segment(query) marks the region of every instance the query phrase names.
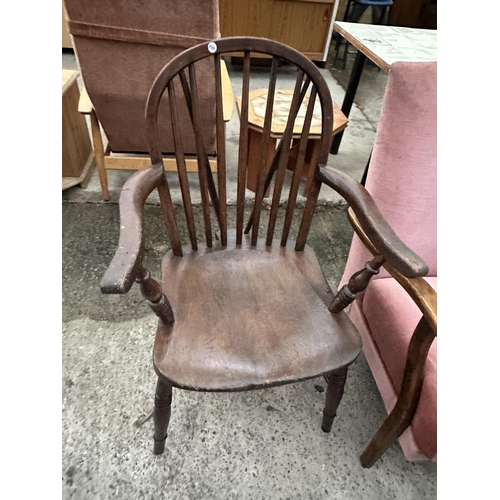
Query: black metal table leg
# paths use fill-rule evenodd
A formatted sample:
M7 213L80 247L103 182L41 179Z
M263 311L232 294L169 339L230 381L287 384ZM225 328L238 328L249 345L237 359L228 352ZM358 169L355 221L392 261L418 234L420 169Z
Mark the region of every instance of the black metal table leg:
M358 50L351 72L349 82L346 91L341 109L343 114L348 118L351 109L363 69L366 57L362 52ZM330 150L330 154L337 154L338 152L344 130L334 136Z
M365 186L369 167L371 159L372 153L373 152L371 152L361 180L360 183L361 185Z

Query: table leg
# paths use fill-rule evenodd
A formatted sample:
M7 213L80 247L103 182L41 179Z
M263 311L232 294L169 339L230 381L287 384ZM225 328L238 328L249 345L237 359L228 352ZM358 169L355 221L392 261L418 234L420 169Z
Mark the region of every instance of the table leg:
M349 82L346 91L341 109L344 115L348 118L351 109L363 69L366 57L362 52L358 50L350 76ZM331 154L337 154L339 149L344 131L342 131L334 136L330 151Z
M261 157L263 137L262 132L256 131L250 128L248 130L248 158L247 181L247 189L256 192L257 186L258 174L261 164ZM276 139L271 137L269 140L269 146L267 156L266 173L270 166L274 157L276 146ZM269 197L270 189L269 187L263 197ZM265 176L264 174L264 179L260 179L264 182Z
M364 186L366 185L366 181L369 167L371 159L372 154L371 152L364 171L360 184Z

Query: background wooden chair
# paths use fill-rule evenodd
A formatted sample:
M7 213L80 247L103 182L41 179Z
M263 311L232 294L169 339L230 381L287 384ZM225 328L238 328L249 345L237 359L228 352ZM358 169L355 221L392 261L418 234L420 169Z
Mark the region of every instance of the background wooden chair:
M390 69L366 185L385 218L404 240L426 260L430 269L427 278L409 279L388 265L373 279L365 292L349 307L349 315L362 335L364 353L369 364L389 415L362 455L362 466L369 467L398 439L408 460L437 460L437 347L434 341L437 334L437 195L437 63L417 63L394 63ZM340 285L348 283L351 275L377 252L377 246L359 225L355 215L351 212L351 220L356 231Z
M92 138L103 199L109 199L107 170L137 170L149 165L148 150L144 113L147 96L155 77L165 63L187 48L219 37L218 1L214 0L201 2L197 0L150 0L140 7L134 0L64 0L69 30L73 38L73 45L85 86L82 90L79 111L90 116ZM215 153L215 95L213 87L213 67L199 68L212 84L200 89L200 112L208 125L203 132L212 170L217 171L217 161ZM179 109L181 130L184 137L187 171L196 171L196 141L188 125L184 130L184 123L190 122L186 107ZM174 148L169 115L164 113L159 125L163 132L161 142L162 151L166 153L164 163L166 170L175 170ZM224 116L225 122L230 119L234 100L226 67L222 62ZM109 142L103 144L101 126Z
M136 173L127 181L120 198L121 231L117 251L101 283L102 293L126 293L136 281L159 319L153 355L153 365L158 376L154 415L154 453L163 453L171 409L172 387L197 391L238 391L270 387L324 375L328 383L322 429L329 432L343 393L348 366L358 357L361 347L359 334L343 310L386 261L408 277L422 277L427 271L427 265L402 243L384 220L367 192L360 184L341 172L326 166L331 139L333 108L328 87L314 64L294 49L268 39L237 37L202 43L179 54L160 71L149 94L146 113L148 138L152 165ZM335 294L326 282L313 249L306 243L320 189L323 183L336 190L349 202L363 228L380 250L365 271L356 276L354 289ZM238 193L235 230L228 230L226 198L226 147L222 110L221 55L239 53L244 57L238 161ZM245 222L245 193L248 159L248 110L251 52L266 54L272 58L264 123L261 162L254 202ZM142 219L145 200L154 189L158 190L171 247L162 262L163 284L159 284L142 265L144 246ZM169 112L190 243L183 246L174 213L167 177L164 172L158 124L161 112ZM291 227L314 107L318 100L321 110L322 138L316 173L308 195L296 238L292 240ZM195 137L204 226L204 242L199 241L195 226L178 110L183 106L187 107ZM279 63L286 63L294 76L294 91L285 130L272 159L267 154L275 92L280 78L278 71ZM206 124L199 109L199 88L210 83L200 77L199 67L212 65L216 103L214 124ZM295 122L302 120L299 150L285 208L280 203ZM219 161L216 180L209 169L207 150L202 130L216 126L216 150ZM260 236L263 195L272 182L272 199L267 230ZM300 104L308 95L306 116L299 117ZM278 211L284 214L284 221L278 225ZM168 106L160 105L164 93Z

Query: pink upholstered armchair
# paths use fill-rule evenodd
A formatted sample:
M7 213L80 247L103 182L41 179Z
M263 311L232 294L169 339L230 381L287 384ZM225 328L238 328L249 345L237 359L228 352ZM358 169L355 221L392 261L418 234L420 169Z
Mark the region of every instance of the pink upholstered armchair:
M362 455L361 462L364 467L371 467L398 437L407 460L437 460L437 397L436 376L437 350L435 338L437 333L436 180L437 146L436 142L437 116L436 105L437 63L395 63L391 67L366 183L366 187L377 204L383 216L402 240L429 265L427 278L407 279L386 264L371 280L365 292L357 295L347 312L363 337L363 350L389 415ZM347 284L353 274L362 269L377 251L359 227L353 213L349 213L355 232L341 286Z

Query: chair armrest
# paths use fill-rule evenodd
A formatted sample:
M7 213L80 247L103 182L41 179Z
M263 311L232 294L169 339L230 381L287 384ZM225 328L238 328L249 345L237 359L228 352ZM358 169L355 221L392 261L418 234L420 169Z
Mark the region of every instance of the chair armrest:
M356 216L359 224L376 249L377 253L383 256L389 264L407 278L416 278L424 276L428 273L428 266L422 259L403 243L383 217L370 194L361 184L342 172L331 167L325 166L319 166L317 178L340 194L349 204Z
M163 182L163 164L157 164L138 171L126 182L122 190L119 201L120 219L120 234L118 247L112 260L101 281L101 293L112 294L116 293L123 294L128 292L137 277L141 264L143 249L143 223L142 218L145 202L150 193Z
M384 267L391 275L407 292L418 307L434 332L437 336L437 293L424 278L408 278L404 276L393 267L386 262ZM360 239L370 252L374 255L378 254L377 250L363 230L352 208L348 208L348 218L356 233Z

